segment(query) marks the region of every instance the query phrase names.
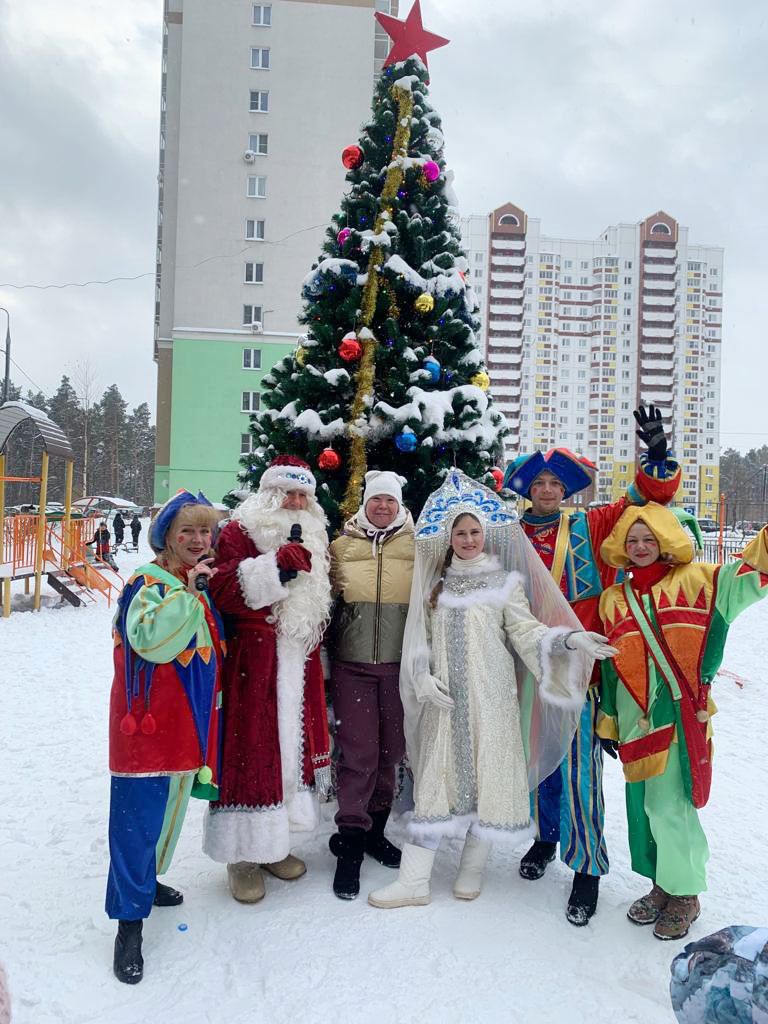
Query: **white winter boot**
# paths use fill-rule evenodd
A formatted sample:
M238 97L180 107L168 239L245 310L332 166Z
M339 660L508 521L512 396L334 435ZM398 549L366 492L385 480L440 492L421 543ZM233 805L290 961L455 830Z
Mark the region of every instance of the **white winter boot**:
M378 908L387 909L408 906L429 904L431 899L430 878L436 851L409 843L403 846L398 878L392 883L369 894L368 899L369 904Z
M478 897L481 891L485 867L492 845L490 841L480 839L469 832L466 837L460 861L459 870L453 888L454 896L459 899L472 900Z

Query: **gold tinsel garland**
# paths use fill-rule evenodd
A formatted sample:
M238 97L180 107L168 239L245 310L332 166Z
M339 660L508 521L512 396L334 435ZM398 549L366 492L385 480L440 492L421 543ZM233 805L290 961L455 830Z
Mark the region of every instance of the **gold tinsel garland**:
M375 373L375 337L365 337L361 339L363 351L356 377L356 390L346 431L350 438L349 475L341 510L344 519L353 515L359 506L360 494L367 467L365 440L360 434L357 422L364 412L367 398L372 395ZM392 156L380 199L380 210L373 230L378 235L392 216L393 202L404 179L403 169L396 158L407 157L410 140L413 105L413 94L395 84L390 93L398 108L397 127L394 137ZM384 259L382 247L373 246L370 252L366 282L361 303L361 326L369 329L374 319L379 286L379 272ZM390 312L398 307L390 296Z

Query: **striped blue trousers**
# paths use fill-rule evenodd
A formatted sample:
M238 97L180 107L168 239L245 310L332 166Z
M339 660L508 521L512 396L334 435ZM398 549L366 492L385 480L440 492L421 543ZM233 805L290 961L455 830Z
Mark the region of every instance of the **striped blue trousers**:
M560 856L563 862L575 872L599 876L608 873L609 864L604 835L604 801L602 789L603 755L600 743L595 731L598 709L598 689L592 686L588 693L569 752L558 769L542 782L531 797L532 814L537 826L537 835L540 840L560 844Z

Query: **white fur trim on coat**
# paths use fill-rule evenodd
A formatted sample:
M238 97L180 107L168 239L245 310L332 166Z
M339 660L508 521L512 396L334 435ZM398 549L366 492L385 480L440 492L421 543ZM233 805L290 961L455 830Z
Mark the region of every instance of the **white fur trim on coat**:
M306 657L303 644L294 638L277 634L277 712L283 794L284 802L290 802L304 784L301 775L303 763L304 741L304 694Z
M577 684L582 675L580 652L565 648L562 654L553 653L553 647L558 638L571 634L574 630L567 627L552 627L542 639L540 647L541 675L539 694L543 702L565 708L576 710L582 707L587 694L581 691ZM556 688L553 679L553 659L567 657L567 675L562 688Z
M285 858L290 852L292 832L313 830L317 825L319 816L315 794L303 789L293 798L288 808L284 803L268 807L218 808L212 809L204 817L203 851L215 861L222 863L236 863L242 861L254 863L275 863Z
M513 847L519 846L536 836L536 826L531 820L514 827L496 826L480 822L476 813L452 816L442 819L431 821L415 819L412 812L400 817L399 822L405 824L407 841L419 845L425 845L434 849L442 838L464 840L469 831L479 839L507 844Z
M474 605L484 605L496 608L503 608L508 604L515 589L524 584L522 575L516 571L511 571L503 585L497 588L480 588L463 595L455 594L443 588L438 599L438 606L452 608L468 608Z
M247 606L255 610L269 606L285 597L288 592L286 587L280 581L275 551L254 557L243 559L240 563L237 571L242 595Z

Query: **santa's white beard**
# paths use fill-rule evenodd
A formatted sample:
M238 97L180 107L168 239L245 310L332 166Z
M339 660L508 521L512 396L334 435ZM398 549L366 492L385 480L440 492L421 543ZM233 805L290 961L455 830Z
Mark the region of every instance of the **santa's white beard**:
M331 599L329 572L330 560L324 514L318 505L316 510L266 509L257 500L258 494L245 501L236 512L234 518L238 519L260 552L265 553L276 551L289 541L291 527L297 523L302 529L301 543L312 554L312 564L310 573L299 572L296 578L286 584L287 595L272 605L272 611L277 620L278 634L302 641L307 654L320 643L328 621Z

